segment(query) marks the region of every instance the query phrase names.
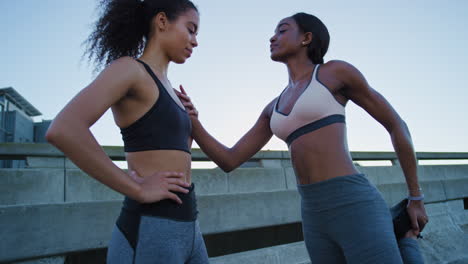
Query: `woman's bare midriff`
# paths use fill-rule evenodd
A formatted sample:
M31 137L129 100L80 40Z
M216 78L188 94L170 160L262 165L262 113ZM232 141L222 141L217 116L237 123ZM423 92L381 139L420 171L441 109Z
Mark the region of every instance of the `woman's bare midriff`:
M187 152L176 150L152 150L148 151L143 151L126 153L126 157L129 169L136 171L140 177L146 177L158 172L179 172L184 173L186 182L191 183L191 155Z
M304 135L296 139L290 147L292 162L298 184L308 184L315 183L336 177L359 173L354 165L347 146L346 137L346 126L342 123L337 123L322 128Z

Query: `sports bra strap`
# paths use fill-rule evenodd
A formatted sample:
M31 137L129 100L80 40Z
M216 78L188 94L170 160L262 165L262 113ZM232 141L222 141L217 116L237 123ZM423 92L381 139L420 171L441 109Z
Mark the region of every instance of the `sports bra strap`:
M318 69L320 66L320 64L316 64L316 66L315 66L312 78L312 80L317 80L317 77Z
M161 81L160 81L156 75L152 70L149 65L148 65L144 62L138 59L135 60L139 62L145 67L146 70L150 75L156 83L158 87L159 88L163 88L164 86Z

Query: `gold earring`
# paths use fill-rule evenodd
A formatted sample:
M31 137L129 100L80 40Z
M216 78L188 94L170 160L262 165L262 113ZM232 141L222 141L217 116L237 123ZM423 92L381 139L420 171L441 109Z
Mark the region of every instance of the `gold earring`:
M302 41L302 45L305 46L306 44L305 40L303 43Z

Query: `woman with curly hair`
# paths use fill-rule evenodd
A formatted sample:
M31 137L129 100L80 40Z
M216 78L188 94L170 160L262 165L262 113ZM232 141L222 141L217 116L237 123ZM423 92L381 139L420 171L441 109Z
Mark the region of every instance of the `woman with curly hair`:
M55 118L46 135L47 140L58 148L85 172L100 182L125 196L123 207L115 225L109 245L107 263L163 263L173 264L188 263L193 264L208 263L208 257L198 223L194 187L191 183L191 121L168 79L168 67L170 62L183 63L190 57L194 48L198 45L196 37L199 25L199 14L194 4L188 0L101 0L102 13L87 41L89 58L95 58L98 68L104 64L105 68L96 79L71 100ZM131 175L116 166L101 148L89 129L110 107L115 121L121 131L129 170L135 171L141 178Z

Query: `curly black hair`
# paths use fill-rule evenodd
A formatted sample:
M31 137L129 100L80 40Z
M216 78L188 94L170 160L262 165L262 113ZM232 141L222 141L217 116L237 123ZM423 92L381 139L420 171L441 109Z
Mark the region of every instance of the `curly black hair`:
M96 71L102 67L107 65L114 60L126 56L136 57L141 54L145 46L147 39L153 34L150 25L153 17L163 11L170 21L174 21L180 15L190 9L198 10L194 4L189 0L101 0L98 7L101 9L100 17L94 26L94 30L84 43L87 47L84 56L87 56L89 61L94 60L96 67Z
M311 61L316 64L324 64L324 57L328 50L330 39L329 33L327 28L320 19L312 15L305 13L298 13L292 16L292 17L298 25L301 31L305 33L307 32L311 32L313 36L312 42L308 46L308 56Z

